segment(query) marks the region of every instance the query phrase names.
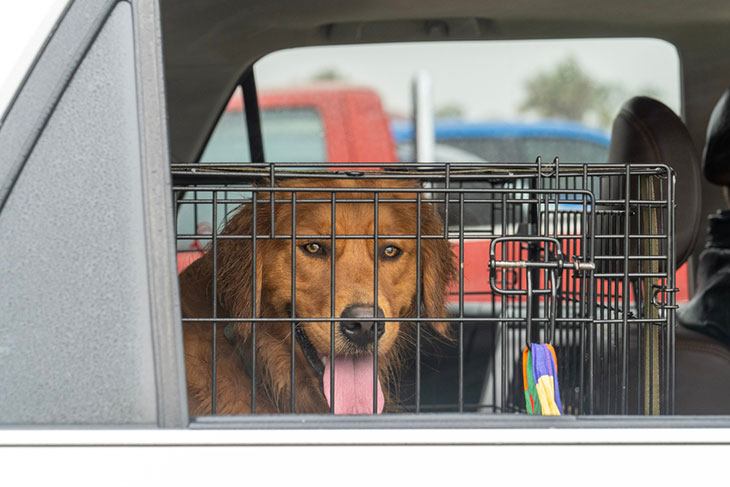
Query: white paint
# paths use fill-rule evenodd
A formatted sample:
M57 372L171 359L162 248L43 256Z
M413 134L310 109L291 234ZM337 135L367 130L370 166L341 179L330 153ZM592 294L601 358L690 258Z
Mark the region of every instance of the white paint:
M344 482L347 486L396 485L433 485L441 487L452 485L587 485L594 486L639 485L713 485L726 476L725 465L730 449L730 433L721 429L523 429L440 430L432 430L166 431L141 430L53 431L5 431L0 437L3 485L61 485L88 486L173 485L177 486L226 485L321 485ZM65 445L53 447L1 447L14 445ZM83 448L79 446L107 444L103 447ZM708 447L707 442L721 443Z
M442 429L260 429L241 430L225 429L160 430L148 429L141 430L65 429L43 430L39 429L17 430L4 430L0 436L0 448L25 445L48 445L79 446L98 445L119 447L124 446L197 446L245 447L260 446L276 447L321 446L327 445L354 446L379 445L383 446L420 445L448 446L456 444L469 446L532 445L548 444L565 446L573 444L590 445L690 445L713 444L730 446L730 430L723 428L689 428L685 427L659 428L554 428L526 428ZM566 426L573 426L574 418L565 417ZM591 418L583 418L584 425L590 425ZM527 420L536 419L520 416Z

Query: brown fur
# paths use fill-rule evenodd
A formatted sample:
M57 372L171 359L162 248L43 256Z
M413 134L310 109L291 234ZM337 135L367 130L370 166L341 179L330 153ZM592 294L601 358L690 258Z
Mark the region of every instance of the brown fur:
M242 318L234 325L235 347L223 334L223 323L217 327L217 414L245 414L251 412L251 382L245 362L251 362L251 323L244 320L252 317L254 300L256 317L289 318L291 308L291 240L286 239L257 239L255 270L251 239L218 239L217 244L216 312L218 317ZM331 203L306 201L314 198L330 200L332 192L296 191L296 317L330 317L330 256L320 257L309 254L300 247L312 241L330 245ZM269 322L256 324L256 413L290 412L290 377L291 327L290 322ZM341 239L336 240L335 317L351 304L373 302L374 239ZM387 317L409 318L416 315L416 239L379 239L380 249L392 244L402 249L403 253L397 260L380 260L378 302ZM184 324L184 342L190 414L199 415L211 414L211 323ZM446 317L446 288L454 273L454 260L447 239L422 239L422 317ZM180 275L183 317L208 318L213 317L213 253L211 247ZM295 363L296 383L296 413L325 413L328 409L320 382L297 343ZM374 203L345 203L336 203L336 236L374 234ZM378 214L380 236L416 234L416 204L405 202L380 202ZM409 322L388 321L378 345L379 375L384 383L397 372L399 343L408 340ZM414 181L372 180L301 179L284 182L283 187L412 188L416 187ZM277 192L275 199L275 235L290 235L292 228L292 204L280 201L291 201L293 192ZM309 322L301 325L320 356L328 355L330 348L330 322ZM237 211L223 231L222 235L252 235L253 204L245 204ZM256 235L271 235L271 206L268 192L260 192L256 202ZM431 203L421 204L421 235L437 235L443 232L442 222ZM353 353L352 347L335 326L335 349L338 354ZM337 193L337 199L373 199L373 192ZM415 199L415 193L379 193L379 198ZM447 323L433 323L432 328L441 335L448 336ZM299 238L302 235L324 235L319 239ZM393 405L386 394L386 409Z

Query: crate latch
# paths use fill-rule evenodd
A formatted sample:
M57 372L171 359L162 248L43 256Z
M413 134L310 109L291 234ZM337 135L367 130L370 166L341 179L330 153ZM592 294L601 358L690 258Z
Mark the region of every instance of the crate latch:
M567 260L562 250L562 243L557 238L540 236L506 236L493 239L490 244L490 287L496 293L507 296L525 296L527 300L527 343L535 343L532 322L538 311L535 307L539 306L540 296L544 296L549 324L544 339L546 343L552 342L554 337L557 300L557 296L562 284L563 270L569 270L580 275L585 275L595 271L595 265L592 261L577 259ZM505 288L499 286L497 273L499 269L525 269L525 288ZM525 260L506 260L497 258L497 248L502 245L501 255L515 254L521 256L524 252L523 244L527 245L529 258ZM513 252L507 252L511 243ZM541 281L545 283L544 287L540 287ZM541 272L546 272L541 277Z

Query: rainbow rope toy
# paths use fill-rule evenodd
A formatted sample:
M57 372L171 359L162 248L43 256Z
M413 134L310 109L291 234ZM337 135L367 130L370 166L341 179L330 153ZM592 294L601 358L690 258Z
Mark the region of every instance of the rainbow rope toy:
M557 416L562 414L562 408L558 383L557 360L554 348L549 344L532 343L523 349L522 360L523 383L527 413L531 415L546 415Z

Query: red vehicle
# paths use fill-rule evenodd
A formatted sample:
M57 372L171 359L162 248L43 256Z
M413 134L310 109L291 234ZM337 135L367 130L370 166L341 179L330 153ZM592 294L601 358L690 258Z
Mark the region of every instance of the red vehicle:
M261 126L266 160L270 162L398 162L395 143L391 135L389 120L376 93L368 88L348 87L332 83L327 83L305 88L263 91L259 93L259 103L261 114ZM243 99L237 92L229 102L200 160L204 162L250 162L244 119L242 113Z
M322 84L310 88L267 91L259 93L262 132L266 161L277 162L374 162L397 163L398 157L390 122L379 97L373 90L334 84ZM242 114L243 105L242 96L232 97L201 158L202 162L244 162L249 159L244 120ZM490 302L492 292L489 283L489 240L466 239L464 243L464 300L467 305ZM210 233L211 205L199 205L197 219L192 213L192 205L182 205L178 221L179 233ZM180 239L178 243L178 271L182 270L201 255L204 242ZM677 272L677 280L680 290L677 296L677 303L688 302L687 266L683 265ZM452 304L458 303L458 283L452 287ZM453 240L454 255L460 254L458 240ZM219 214L234 209L234 205ZM469 219L464 223L468 230Z
M391 135L389 120L382 107L380 99L374 91L364 88L340 87L326 85L304 89L261 92L259 102L262 112L262 127L264 140L267 136L267 115L291 113L296 110L315 112L321 120L323 137L326 150L326 162L398 162L395 143ZM227 107L227 111L240 112L242 108L242 98L233 98ZM276 160L271 158L267 156L267 160ZM351 134L358 134L354 138Z

